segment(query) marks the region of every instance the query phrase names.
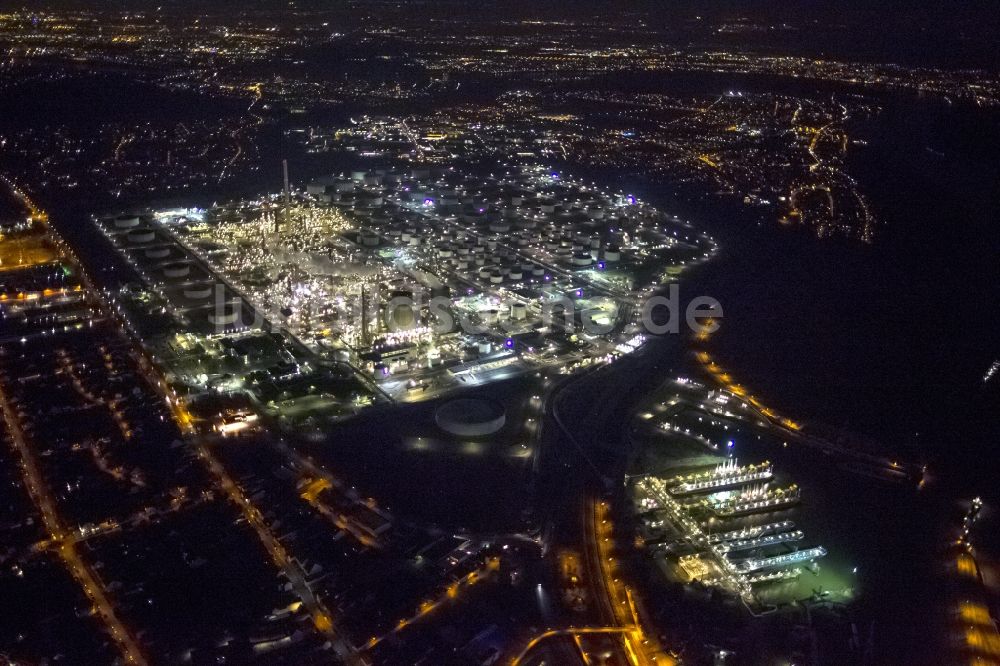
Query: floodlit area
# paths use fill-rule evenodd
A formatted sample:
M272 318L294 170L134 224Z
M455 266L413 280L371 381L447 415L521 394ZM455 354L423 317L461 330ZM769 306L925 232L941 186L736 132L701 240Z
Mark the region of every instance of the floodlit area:
M47 264L58 261L59 254L48 239L38 234L24 233L15 233L5 237L0 233L0 272Z
M703 261L716 251L715 241L627 193L607 191L548 169L516 166L496 174L465 173L451 166L360 170L317 179L302 190L205 209L175 209L104 219L98 222L151 287L143 298L180 317L182 333L244 335L260 330L281 336L311 356L348 365L395 400L423 400L461 386L485 383L546 366L567 372L632 352L645 340L638 322L644 299L675 274L669 271Z
M287 328L305 341L313 343L334 334L353 344L359 334L350 323L339 318L349 298L360 297L362 289L392 279L391 270L363 255L339 235L352 226L338 209L299 201L289 206L267 199L219 207L195 213L165 211L156 214L156 219L176 234L179 240L227 280L231 281L266 317Z

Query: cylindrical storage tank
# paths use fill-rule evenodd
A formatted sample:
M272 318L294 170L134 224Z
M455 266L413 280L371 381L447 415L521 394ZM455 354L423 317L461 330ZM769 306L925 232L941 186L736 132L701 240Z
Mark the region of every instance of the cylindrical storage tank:
M354 182L346 181L335 183L335 191L341 193L350 192L354 190L355 186Z
M573 256L571 261L574 266L583 266L590 265L592 261L592 256L588 253L578 253Z
M159 248L153 248L147 249L144 253L146 257L153 259L163 259L167 257L171 254L171 249L168 247L161 247Z
M379 245L379 235L369 232L364 232L360 235L360 239L363 246L368 247L375 247Z
M544 267L537 266L531 270L534 277L543 277L545 273Z
M499 319L499 310L495 309L489 309L483 312L483 319L486 324L494 324L498 323Z
M523 279L523 274L520 269L511 269L509 273L509 278L513 281L519 281Z
M620 250L617 246L610 246L604 250L604 259L609 262L614 262L619 261L621 257Z
M435 414L435 421L442 430L458 437L482 437L494 434L502 429L505 423L505 410L502 404L491 400L461 398L450 401L438 408Z
M410 239L408 244L411 246L417 246L419 245L421 241L420 237L416 236L412 236Z
M152 241L156 238L155 233L152 229L138 229L128 233L128 240L133 243L147 243Z
M351 178L353 181L360 182L364 181L366 175L366 171L351 171Z
M497 271L493 271L490 275L490 280L491 284L500 284L504 282L504 278L501 272Z
M499 221L495 221L490 223L489 228L490 231L496 233L505 233L510 231L510 225L504 222Z
M475 260L475 264L478 266L484 266L486 262L485 257L483 256L476 256Z
M179 263L177 264L171 264L163 268L163 273L165 277L172 279L180 278L188 275L191 269L190 264L184 263Z
M213 284L207 284L205 285L201 285L191 286L184 289L183 293L186 298L199 300L207 298L212 294L214 286Z
M369 186L378 186L381 182L381 178L377 175L368 175L363 178L364 185Z
M527 304L520 302L516 302L511 305L511 318L515 320L522 320L526 318L527 314Z
M223 307L209 313L207 317L210 324L217 326L231 326L239 321L241 311L238 303L230 303Z
M140 218L138 216L126 215L121 215L115 218L114 223L115 227L119 229L130 229L138 226L140 222Z
M479 270L479 277L483 279L487 279L491 276L492 270L486 267L484 267ZM480 262L477 260L477 264Z

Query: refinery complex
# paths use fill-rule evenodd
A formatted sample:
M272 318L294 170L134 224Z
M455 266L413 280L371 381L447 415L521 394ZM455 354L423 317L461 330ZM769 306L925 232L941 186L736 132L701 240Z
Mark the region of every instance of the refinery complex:
M551 366L565 372L609 360L638 348L646 335L640 324L645 299L686 267L708 259L717 249L711 237L623 192L614 193L541 167L513 167L500 174L471 175L449 167L359 170L318 179L301 190L204 209L149 210L95 218L95 223L141 278L111 296L183 394L242 391L264 407L279 393L285 415L295 412L296 385L326 384L328 390L301 397L316 409L325 401L328 415L349 414L378 400L413 401Z
M0 8L0 593L0 664L355 666L745 666L1000 665L999 472L990 448L1000 432L1000 377L995 318L979 315L996 291L1000 95L996 11L973 7L825 8L809 3L576 3L253 0L93 3L40 1Z

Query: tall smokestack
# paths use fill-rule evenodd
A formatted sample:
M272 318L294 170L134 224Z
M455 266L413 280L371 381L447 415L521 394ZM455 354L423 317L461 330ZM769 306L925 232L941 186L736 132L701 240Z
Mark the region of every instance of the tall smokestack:
M275 216L275 233L279 232L283 217L287 217L290 204L290 190L288 166L287 158L282 160L283 178L283 205L281 209Z
M283 172L283 188L284 204L286 208L290 205L290 194L289 175L287 159L282 160Z
M361 290L361 347L369 347L368 328L368 317L366 295L365 287L362 283Z

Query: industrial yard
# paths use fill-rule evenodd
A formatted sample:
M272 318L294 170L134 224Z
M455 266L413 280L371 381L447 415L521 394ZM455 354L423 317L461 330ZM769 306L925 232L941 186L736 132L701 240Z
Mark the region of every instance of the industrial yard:
M338 368L369 388L329 397L343 414L378 399L425 400L464 386L473 386L549 367L568 372L629 353L642 343L645 333L639 325L644 302L679 269L708 259L717 249L711 238L624 192L612 192L540 167L512 167L503 174L478 175L437 167L360 170L322 178L299 190L210 208L143 211L95 220L99 227L142 278L144 283L121 295L136 319L165 314L167 321L145 337L189 391L244 387L268 372L282 379ZM204 356L243 358L238 374ZM219 349L219 339L241 340ZM174 335L164 342L163 329ZM245 378L233 384L233 373Z

